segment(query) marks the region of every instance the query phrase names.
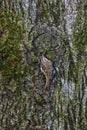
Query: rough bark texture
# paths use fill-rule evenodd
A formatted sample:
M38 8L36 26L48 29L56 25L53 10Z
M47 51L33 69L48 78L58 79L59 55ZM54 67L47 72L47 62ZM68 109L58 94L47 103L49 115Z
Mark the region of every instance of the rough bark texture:
M1 0L0 3L0 129L3 130L87 130L87 4L86 0L73 1L55 0L56 1L50 0L22 0L18 1L14 0ZM40 69L41 63L40 59L40 55L43 55L49 59L52 63L53 70L52 71L52 76L49 80L50 84L48 88L44 89L46 81L46 74L44 76ZM49 66L48 68L47 73L49 70Z

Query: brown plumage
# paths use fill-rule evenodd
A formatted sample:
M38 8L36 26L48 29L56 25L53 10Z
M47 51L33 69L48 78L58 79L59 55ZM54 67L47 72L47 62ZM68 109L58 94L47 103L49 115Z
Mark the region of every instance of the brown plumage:
M46 79L45 88L49 87L50 83L50 80L52 76L53 66L51 61L49 60L44 56L42 56L41 59L41 70L45 76Z

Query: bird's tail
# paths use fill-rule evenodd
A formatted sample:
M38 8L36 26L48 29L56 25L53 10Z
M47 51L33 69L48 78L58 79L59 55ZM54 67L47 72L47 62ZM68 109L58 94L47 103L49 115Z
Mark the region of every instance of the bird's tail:
M50 80L47 76L46 78L45 89L49 87L50 83Z

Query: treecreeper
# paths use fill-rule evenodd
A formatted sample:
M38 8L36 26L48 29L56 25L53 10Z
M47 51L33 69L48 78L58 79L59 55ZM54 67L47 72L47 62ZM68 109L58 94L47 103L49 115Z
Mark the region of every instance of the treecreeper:
M47 59L46 57L42 55L41 58L41 67L40 65L42 73L45 75L46 81L45 85L45 89L50 86L50 82L52 77L53 67L51 60Z

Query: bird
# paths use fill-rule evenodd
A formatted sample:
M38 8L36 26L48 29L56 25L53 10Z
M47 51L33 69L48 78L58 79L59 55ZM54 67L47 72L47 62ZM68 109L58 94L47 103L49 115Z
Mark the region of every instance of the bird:
M52 61L47 58L43 55L41 57L41 66L40 64L41 71L45 76L46 81L45 85L45 89L49 87L51 78L52 78L53 66Z

